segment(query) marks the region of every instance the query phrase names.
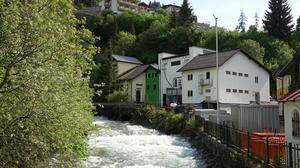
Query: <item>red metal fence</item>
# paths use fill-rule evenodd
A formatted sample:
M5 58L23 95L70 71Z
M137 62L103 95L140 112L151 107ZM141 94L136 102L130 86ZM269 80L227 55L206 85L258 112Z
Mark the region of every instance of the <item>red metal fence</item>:
M248 156L261 161L265 164L266 167L273 167L296 168L300 168L300 149L298 145L286 144L284 134L264 133L252 133L239 130L226 126L203 120L202 119L204 127L204 132L216 138L226 145L235 149L240 152L248 154Z

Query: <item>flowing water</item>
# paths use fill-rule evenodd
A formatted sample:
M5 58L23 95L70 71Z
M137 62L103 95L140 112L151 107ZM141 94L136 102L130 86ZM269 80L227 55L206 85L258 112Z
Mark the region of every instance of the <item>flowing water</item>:
M201 155L194 149L193 149L186 139L176 136L170 136L162 134L157 131L140 126L134 125L127 122L121 122L111 121L97 116L94 120L94 124L104 127L99 132L91 134L88 141L90 150L90 155L84 162L84 167L89 168L156 168L206 168L204 160L201 160Z

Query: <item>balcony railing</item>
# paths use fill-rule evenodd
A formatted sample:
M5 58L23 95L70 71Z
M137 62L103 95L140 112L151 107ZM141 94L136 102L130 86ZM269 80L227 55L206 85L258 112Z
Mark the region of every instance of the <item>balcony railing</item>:
M182 89L178 88L167 88L167 95L174 96L178 95L182 95Z
M212 86L213 84L213 80L211 79L200 79L199 84L201 86Z

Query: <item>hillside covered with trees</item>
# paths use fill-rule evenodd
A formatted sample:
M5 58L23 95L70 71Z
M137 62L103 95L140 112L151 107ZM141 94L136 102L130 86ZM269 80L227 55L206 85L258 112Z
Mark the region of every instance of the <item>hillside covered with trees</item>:
M156 62L158 53L163 52L168 52L176 54L185 54L189 46L197 46L211 49L215 49L215 32L214 28L206 29L197 29L195 20L196 21L192 8L186 0L184 0L180 13L169 13L161 9L153 13L144 12L146 13L125 12L119 15L115 15L109 12L105 12L99 16L87 16L87 22L86 26L97 36L101 37L97 44L106 49L108 42L112 42L113 53L137 57L145 63L152 63ZM256 20L256 24L251 26L246 30L245 25L246 20L243 11L237 20L239 21L236 30L228 30L224 28L220 28L219 33L219 47L220 51L225 51L240 48L245 50L262 62L274 72L280 67L284 65L291 60L300 47L299 18L296 27L292 22L292 17L290 13L290 8L287 1L280 1L271 0L269 3L269 8L263 20L263 28L258 27L259 20L257 15L255 16Z

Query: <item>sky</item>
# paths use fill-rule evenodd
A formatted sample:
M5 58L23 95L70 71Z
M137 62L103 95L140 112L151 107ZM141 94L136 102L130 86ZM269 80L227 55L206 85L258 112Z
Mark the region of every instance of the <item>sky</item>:
M209 23L213 26L215 23L213 15L218 16L219 23L219 27L223 27L231 30L235 29L238 23L238 19L242 9L247 17L247 27L255 23L255 18L254 18L256 11L260 19L260 25L262 28L262 21L265 12L268 8L268 0L189 0L190 3L193 9L195 14L198 18L199 22ZM289 0L289 3L292 10L292 14L294 18L294 23L296 20L300 15L300 0ZM181 6L182 0L155 0L163 4L175 4ZM148 3L150 0L141 0Z

